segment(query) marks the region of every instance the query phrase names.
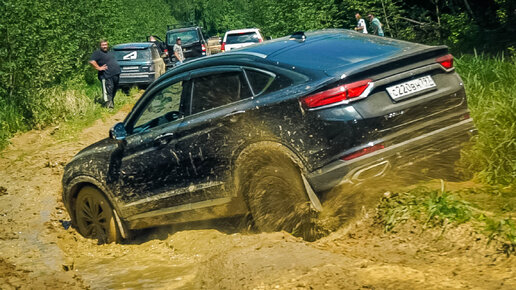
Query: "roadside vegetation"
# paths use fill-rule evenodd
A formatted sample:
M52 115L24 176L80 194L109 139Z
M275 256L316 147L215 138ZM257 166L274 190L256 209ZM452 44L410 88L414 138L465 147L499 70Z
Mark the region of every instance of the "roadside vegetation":
M516 54L508 57L502 54L496 57L491 57L484 55L466 55L456 60L457 69L465 83L469 107L477 129L478 133L463 151L463 155L458 169L470 174L476 173L480 180L489 184L511 185L516 188L516 84L515 80L516 72Z
M461 158L455 168L465 176L474 178L476 184L467 184L456 190L447 190L443 180L440 186L420 186L385 196L378 206L377 219L386 232L395 232L402 225L409 221L416 221L420 226L421 232L427 230L438 230L442 233L451 227L464 223L470 223L479 232L486 236L489 243L495 243L498 251L508 256L516 254L516 181L516 83L514 79L516 72L516 57L501 54L495 57L475 54L476 55L465 55L456 59L456 67L465 83L470 111L478 132L462 151Z
M410 220L416 221L420 226L420 233L426 230L435 229L439 230L442 234L449 228L463 223L470 222L476 230L487 237L487 244L496 243L498 251L508 256L516 254L516 219L513 215L516 208L516 193L512 187L492 186L478 186L471 188L452 190L445 189L445 184L442 180L440 188L420 186L406 191L389 194L383 197L378 207L377 219L386 232L395 232L402 225Z
M105 38L112 44L137 41L144 41L147 35L158 34L163 30L165 25L177 23L170 13L170 7L161 0L146 1L142 0L130 1L119 0L95 1L81 0L70 2L47 0L34 0L22 1L6 0L0 6L0 13L4 16L0 18L0 63L0 149L4 148L14 133L70 121L87 124L84 120L99 117L98 90L99 84L93 71L87 62L92 52L96 49L101 38ZM124 102L123 97L119 94L116 99L119 104Z

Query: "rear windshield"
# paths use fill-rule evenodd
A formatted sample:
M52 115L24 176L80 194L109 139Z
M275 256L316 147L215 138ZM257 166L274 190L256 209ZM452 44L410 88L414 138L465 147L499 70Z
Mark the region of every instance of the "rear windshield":
M141 60L147 60L152 59L150 49L136 50L132 49L134 50L114 50L117 61L122 61Z
M226 44L248 43L256 43L260 42L260 38L256 32L249 32L245 33L233 34L228 34L226 40Z
M183 31L171 32L167 34L167 41L169 46L173 46L176 42L177 37L181 38L182 44L183 45L185 45L199 41L199 36L197 32L197 30L186 30L188 31Z

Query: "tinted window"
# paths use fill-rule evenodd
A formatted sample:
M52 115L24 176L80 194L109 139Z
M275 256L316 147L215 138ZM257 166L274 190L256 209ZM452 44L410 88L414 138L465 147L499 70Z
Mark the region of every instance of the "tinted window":
M263 93L268 93L280 90L287 87L291 86L293 83L294 82L290 79L282 75L277 75L272 82L265 90Z
M260 38L256 32L247 32L249 33L229 34L228 33L226 40L226 44L249 43L249 42L256 43L260 42Z
M132 49L134 50L115 50L115 54L117 61L122 61L141 60L150 60L151 58L151 54L150 49L136 50Z
M256 96L263 93L268 93L276 91L292 85L292 80L288 78L281 75L274 75L264 72L254 70L250 69L246 69L245 71L250 83Z
M134 125L133 133L141 132L153 127L178 119L182 114L179 113L181 109L180 105L181 103L181 97L184 91L187 92L187 87L186 82L179 81L163 89L154 95L144 108L140 116L136 121Z
M167 33L168 39L168 45L173 46L176 42L177 37L181 38L182 44L183 45L185 45L199 41L199 36L197 32L197 30L186 30L188 31L184 31L172 32L168 34Z
M266 88L270 85L274 78L272 75L265 73L253 70L250 70L246 69L245 71L255 95L257 95L261 93L266 90Z
M226 72L197 78L193 80L193 94L191 108L192 115L193 114L231 103L251 96L250 90L241 72Z

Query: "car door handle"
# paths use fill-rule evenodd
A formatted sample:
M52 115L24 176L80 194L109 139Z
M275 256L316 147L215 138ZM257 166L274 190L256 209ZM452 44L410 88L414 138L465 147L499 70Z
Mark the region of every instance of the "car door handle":
M173 138L174 140L174 134L172 133L166 133L161 135L160 135L154 139L154 147L162 148L163 147L167 145Z

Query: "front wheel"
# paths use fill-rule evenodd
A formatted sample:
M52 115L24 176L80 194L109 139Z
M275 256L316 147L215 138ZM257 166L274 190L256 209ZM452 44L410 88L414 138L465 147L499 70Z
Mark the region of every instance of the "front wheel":
M121 235L116 223L112 207L102 193L94 187L86 186L81 189L76 200L76 222L78 232L85 237L98 240L99 244L117 242L121 242Z
M284 230L293 234L301 237L308 241L312 241L322 236L322 232L318 230L316 223L317 212L311 208L309 199L299 170L290 159L284 156L274 156L271 163L262 165L251 177L247 197L248 205L252 215L254 223L259 230L266 232L270 232Z

